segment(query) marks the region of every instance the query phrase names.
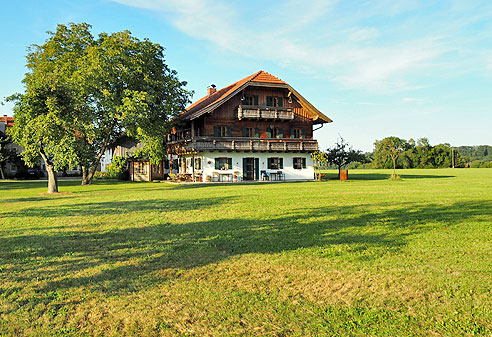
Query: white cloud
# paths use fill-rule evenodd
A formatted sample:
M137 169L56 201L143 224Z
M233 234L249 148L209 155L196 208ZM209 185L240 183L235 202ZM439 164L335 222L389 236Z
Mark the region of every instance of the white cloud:
M345 87L381 91L408 90L423 87L422 83L413 83L409 79L414 73L438 68L437 59L454 48L442 42L443 37L438 38L431 35L417 36L406 39L384 36L394 32L388 33L366 24L361 27L358 22L372 15L397 15L414 10L421 5L417 2L396 2L389 0L381 0L369 3L365 2L354 6L354 14L340 17L340 13L336 11L337 2L318 0L302 3L302 11L297 1L291 0L278 7L274 16L265 9L265 16L261 17L261 12L255 17L244 16L243 9L234 7L232 2L221 0L210 1L202 0L113 0L122 4L159 12L179 30L197 39L209 41L220 48L243 56L273 61L283 66L294 67L300 71L315 74L337 82ZM380 37L386 44L373 42Z

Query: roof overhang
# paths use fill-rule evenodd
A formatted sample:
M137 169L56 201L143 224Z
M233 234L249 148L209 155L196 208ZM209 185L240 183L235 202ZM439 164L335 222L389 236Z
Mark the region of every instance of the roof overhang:
M211 113L211 112L219 107L227 101L242 91L246 88L250 86L259 87L278 88L282 88L290 91L295 97L300 105L306 110L313 120L315 124L331 123L333 121L318 110L293 88L289 84L277 83L271 83L250 81L240 86L235 90L230 93L226 96L210 105L202 109L183 118L185 120L193 120L207 113Z

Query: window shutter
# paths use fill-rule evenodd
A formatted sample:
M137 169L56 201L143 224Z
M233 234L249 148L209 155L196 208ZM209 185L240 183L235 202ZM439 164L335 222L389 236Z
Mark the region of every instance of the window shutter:
M302 130L302 138L305 139L306 137L306 129L304 128L302 128L301 132Z
M215 158L215 169L218 170L220 169L220 163L218 158Z
M228 165L227 169L231 169L233 168L232 165L232 158L228 158L227 161Z
M270 169L271 169L271 162L272 162L271 158L268 158L267 161L267 168Z
M302 158L302 168L306 168L306 158Z
M227 126L227 136L230 137L231 137L231 127L229 126Z
M292 128L290 130L290 138L295 138L295 130L296 129Z
M282 169L283 169L283 158L279 158L279 168Z
M278 107L283 107L283 97L278 97Z
M242 135L243 137L247 137L247 132L246 127L242 127Z
M265 105L270 106L274 105L273 104L272 100L273 101L271 96L267 96L267 104Z
M214 126L214 137L218 137L218 126Z
M258 138L259 138L259 128L255 128L255 137Z
M283 138L283 128L279 128L279 138Z
M267 128L267 138L271 138L272 136L272 131L268 126Z
M259 180L259 158L255 158L254 161L255 175L255 179L258 180Z
M253 98L254 96L254 105L258 106L259 105L258 100L258 95L254 95Z

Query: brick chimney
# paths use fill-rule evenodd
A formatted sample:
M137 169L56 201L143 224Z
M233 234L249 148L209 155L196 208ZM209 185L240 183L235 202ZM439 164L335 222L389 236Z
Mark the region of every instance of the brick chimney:
M207 89L207 96L209 96L216 92L216 86L213 84L211 84Z

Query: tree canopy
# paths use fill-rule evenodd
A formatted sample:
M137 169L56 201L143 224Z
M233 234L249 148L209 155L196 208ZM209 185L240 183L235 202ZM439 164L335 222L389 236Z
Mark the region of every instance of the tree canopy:
M12 133L15 140L27 149L22 154L27 163L32 164L40 155L50 165L57 169L67 165L81 164L83 174L82 184L90 183L100 159L107 147L124 132L142 143L141 153L149 157L152 162L157 162L165 153L165 134L169 131L171 119L184 109L190 100L191 92L185 89L186 83L179 81L176 71L169 68L165 62L164 49L161 45L133 37L128 30L110 34L102 33L96 38L90 32L91 26L85 23L58 26L56 32L48 32L49 36L44 45L31 45L27 57L28 72L23 82L26 88L25 93L12 96L11 100L16 102L14 111L16 120Z

